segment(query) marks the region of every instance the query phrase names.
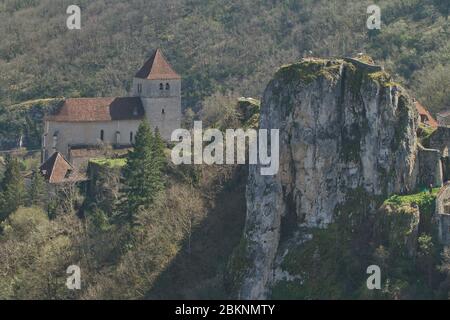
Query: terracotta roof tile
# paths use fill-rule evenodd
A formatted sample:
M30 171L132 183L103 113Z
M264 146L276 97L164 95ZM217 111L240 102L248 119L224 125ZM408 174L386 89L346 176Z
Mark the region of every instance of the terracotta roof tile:
M425 108L423 105L422 105L417 101L416 100L415 105L417 110L420 116L421 115L426 116L428 120L426 124L434 128L436 128L438 127L438 123L437 122L432 116Z
M72 98L66 99L58 109L52 114L46 117L46 120L52 121L69 122L81 122L102 121L123 120L142 119L144 116L144 111L140 97L111 97L109 98Z
M154 80L165 79L163 80L181 79L180 75L177 74L170 65L165 58L161 50L157 49L136 74L135 77L145 79Z
M72 181L79 181L86 180L85 177L76 170L73 167L59 152L56 152L40 166L40 170L46 180L50 183L54 184L67 182Z

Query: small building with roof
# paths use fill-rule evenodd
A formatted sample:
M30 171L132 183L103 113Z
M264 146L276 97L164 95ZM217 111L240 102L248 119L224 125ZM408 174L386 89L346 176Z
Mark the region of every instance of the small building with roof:
M53 184L75 183L80 182L88 180L85 175L81 173L68 162L61 153L55 152L52 156L47 159L40 167L39 169L44 178L48 183Z
M416 101L415 100L415 105L416 109L419 114L419 119L420 123L421 123L435 129L438 127L438 123L429 112L420 102Z
M119 149L128 148L133 144L138 127L143 120L148 121L153 129L158 128L163 138L169 140L173 130L180 128L181 116L181 78L168 63L161 50L157 49L138 71L134 77L130 95L126 97L78 98L70 98L63 100L55 110L44 118L44 133L42 141L42 162L46 161L57 152L72 162L76 162L74 155L79 154L96 156L95 151L106 145Z

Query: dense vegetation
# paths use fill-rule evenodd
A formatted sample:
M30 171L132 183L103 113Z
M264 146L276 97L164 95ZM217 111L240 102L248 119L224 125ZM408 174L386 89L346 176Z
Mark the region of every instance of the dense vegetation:
M450 50L449 2L445 0L379 0L383 23L380 32L366 29L366 7L374 1L326 0L243 0L152 0L106 1L79 0L82 11L82 30L68 31L65 23L68 0L4 0L0 4L0 144L5 149L17 146L20 139L28 149L39 148L43 114L57 105L62 97L126 95L132 76L153 48L161 47L175 68L183 77L183 103L186 127L197 117L206 125L222 129L235 126L256 127L258 121L259 101L247 98L236 100L240 96L259 97L269 79L281 65L293 62L303 56L345 56L364 51L382 64L435 113L450 105ZM0 198L0 298L227 298L229 293L223 282L232 250L238 245L245 215L246 168L242 167L174 167L165 162L163 144L150 128L142 126L136 138L136 148L123 159L92 159L88 167L92 175L88 186L69 185L50 191L37 172L36 160L7 158L1 163ZM273 297L314 298L365 298L360 286L364 280L354 277L364 264L376 262L389 272L389 280L378 298L447 297L450 286L450 251L445 251L440 263L436 243L429 219L433 195L422 194L406 197L392 197L384 204L390 207L375 217L359 216L350 210L326 230L312 230L314 239L285 260L287 269L311 271L312 276L302 290L282 283L274 289ZM370 233L372 223L383 223L386 231L413 217L412 202L418 205L426 218L419 227L414 255L397 256L408 249L395 239ZM82 267L84 291L70 291L65 289L66 269L72 263ZM348 224L352 213L359 219L355 225ZM393 231L408 232L406 224ZM353 209L362 207L367 203L353 203ZM320 266L315 258L317 252L322 255Z
M0 182L0 286L0 299L61 299L84 298L104 299L173 298L227 298L223 277L228 258L241 236L245 213L245 201L246 167L205 167L175 166L166 160L167 150L157 130L153 132L146 122L142 122L136 135L134 149L123 158L100 158L91 160L88 167L89 183L48 185L36 167L36 159L29 159L27 153L22 156L7 156L4 160ZM65 287L66 269L71 264L80 265L82 272L82 291L72 291Z
M65 10L72 1L34 0L8 0L0 2L0 107L32 99L51 97L125 95L133 75L153 48L162 47L177 71L183 76L183 107L198 109L206 97L224 94L228 91L245 96L260 96L268 80L280 65L291 62L310 52L317 56L340 56L366 52L388 68L391 73L396 73L427 107L435 112L450 105L450 94L447 89L450 83L450 50L449 3L445 0L380 0L376 1L332 0L297 0L293 1L253 0L237 1L227 0L155 0L151 2L140 0L120 2L101 0L94 1L84 0L77 1L82 10L82 30L67 30ZM367 6L376 2L382 9L382 30L372 32L366 28Z
M279 281L273 289L272 297L276 299L442 299L448 298L450 290L448 279L448 250L441 256L442 249L437 238L435 226L431 221L435 207L436 187L431 194L427 191L409 195L394 195L382 202L376 201L383 206L375 212L369 208L370 196L361 190L357 191L348 199L348 203L340 209L335 221L325 229L306 229L302 232L311 235L313 239L293 248L287 255L281 266L291 274L299 277L293 281ZM360 272L373 264L378 266L382 269L381 282L381 290L368 290L366 284L367 274Z

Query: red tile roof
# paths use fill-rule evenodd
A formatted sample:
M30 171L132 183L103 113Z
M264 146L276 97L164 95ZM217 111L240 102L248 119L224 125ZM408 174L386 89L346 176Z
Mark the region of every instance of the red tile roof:
M180 75L177 74L170 65L165 58L161 50L157 49L152 55L144 64L140 70L136 73L135 77L143 79L156 80L163 80L181 79Z
M86 180L86 178L76 170L74 168L59 152L56 152L40 166L40 170L46 180L50 183L58 183L71 182Z
M144 116L144 111L140 97L119 97L117 98L111 97L109 98L70 98L65 100L56 112L46 117L46 120L52 121L69 122L83 122L102 121L125 120L142 119Z
M438 127L438 123L437 122L432 116L425 108L425 107L421 105L417 100L415 103L415 105L418 112L420 114L418 115L425 116L428 120L424 123L434 128L436 128Z

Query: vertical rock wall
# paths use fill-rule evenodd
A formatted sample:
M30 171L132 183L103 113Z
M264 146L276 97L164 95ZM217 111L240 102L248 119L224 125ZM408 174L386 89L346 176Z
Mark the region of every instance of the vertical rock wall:
M274 274L274 259L282 254L279 250L281 242L291 240L301 227L326 227L340 210L345 210L346 202L362 195L371 195L366 198L357 200L371 208L375 208L377 197L383 197L392 193L408 192L415 187L418 167L417 157L417 114L408 96L401 90L397 95L393 94L390 76L376 68L364 68L364 64L355 64L341 60L304 59L298 63L282 67L276 74L265 90L261 108L260 129L280 129L280 170L276 176L261 176L258 166L251 167L247 189L247 216L244 238L246 244L245 259L247 263L244 268L239 294L241 298L254 299L265 298Z

